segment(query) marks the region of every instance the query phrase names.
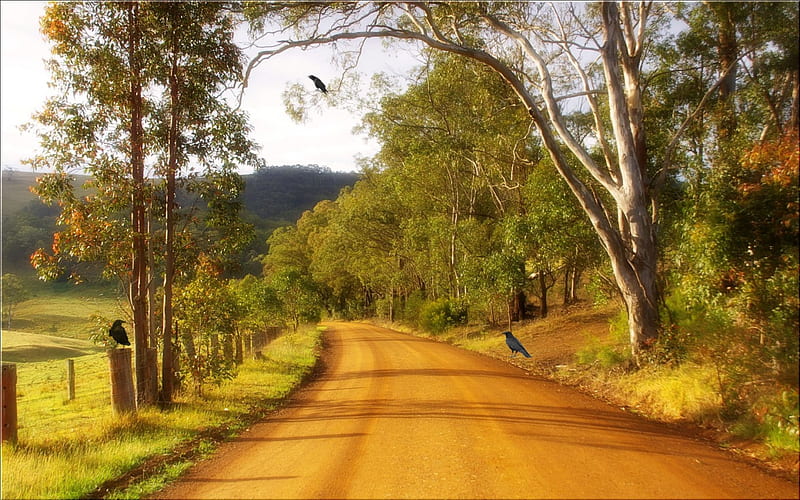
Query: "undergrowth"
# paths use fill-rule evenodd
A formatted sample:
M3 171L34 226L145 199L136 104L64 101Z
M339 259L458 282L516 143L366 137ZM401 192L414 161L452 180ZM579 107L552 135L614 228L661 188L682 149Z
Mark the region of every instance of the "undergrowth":
M633 368L626 338L627 326L624 311L610 321L609 336L605 339L594 337L587 339L586 345L575 353L575 363L578 369L557 371L554 376L563 382L583 386L607 399L626 406L649 417L667 421L689 421L705 427L713 427L729 434L731 439L746 439L763 443L767 450L765 459L800 453L798 417L798 387L773 377L768 367L758 366L749 359L747 350L731 340L735 325L707 316L681 320L668 328L647 354L643 366L637 370Z

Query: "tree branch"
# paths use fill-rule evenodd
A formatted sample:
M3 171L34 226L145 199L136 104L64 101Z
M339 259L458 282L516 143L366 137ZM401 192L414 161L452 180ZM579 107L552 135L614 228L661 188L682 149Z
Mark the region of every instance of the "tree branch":
M559 136L571 151L596 180L602 184L608 191L616 191L617 183L608 173L600 168L582 145L578 143L566 127L562 114L554 97L551 77L544 60L541 56L532 46L527 38L498 19L488 14L481 15L490 25L516 42L520 45L528 57L533 61L536 66L542 81L542 90L541 95L544 100L548 115Z

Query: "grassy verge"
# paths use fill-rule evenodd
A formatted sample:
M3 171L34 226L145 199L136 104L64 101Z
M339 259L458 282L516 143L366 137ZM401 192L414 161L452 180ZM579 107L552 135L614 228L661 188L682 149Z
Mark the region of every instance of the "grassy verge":
M738 454L753 458L774 469L789 473L796 481L800 454L797 423L797 391L775 387L773 391L763 390L764 396L752 408L743 408L732 417L720 394L716 369L708 364L690 361L675 365L649 365L637 370L629 370L617 365L605 365L600 357L587 364L575 363L548 374L557 381L573 386L625 409L654 420L682 425L691 425L695 432Z
M66 404L61 377L64 362L18 364L18 378L31 398L20 396L18 406L20 424L19 443L15 446L4 444L2 450L2 498L71 498L109 496L116 498L136 498L158 490L188 467L192 461L213 449L218 442L241 431L260 416L277 407L313 370L320 349L321 329L310 329L278 338L265 349L263 360L249 360L239 367L237 377L217 387L208 386L203 398L180 396L169 410L143 409L132 416L116 417L111 416L105 355L86 356L81 360L87 370L97 369L97 381L84 377L84 387L76 390L80 398Z

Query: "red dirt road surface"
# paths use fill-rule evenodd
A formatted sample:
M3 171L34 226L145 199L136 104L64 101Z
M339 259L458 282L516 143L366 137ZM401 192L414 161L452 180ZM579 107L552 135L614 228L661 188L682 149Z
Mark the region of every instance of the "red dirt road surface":
M320 377L298 393L289 406L223 446L213 458L194 467L184 478L153 497L164 498L798 498L797 484L765 473L708 444L627 413L571 389L534 376L503 362L450 346L363 324L330 323L326 336L325 367Z

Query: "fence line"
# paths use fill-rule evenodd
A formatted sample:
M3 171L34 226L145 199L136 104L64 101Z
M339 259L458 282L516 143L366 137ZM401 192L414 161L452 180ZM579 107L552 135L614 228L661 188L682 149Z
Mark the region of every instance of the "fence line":
M46 429L49 437L55 438L68 435L75 429L92 421L106 417L111 409L111 390L109 380L108 352L102 352L73 358L71 364L74 371L74 390L69 390L69 363L62 360L17 364L16 396L19 436L23 440ZM283 331L283 327L268 327L245 338L244 347L253 358Z
M110 390L108 379L107 354L105 352L73 358L73 364L75 375L75 399L69 400L67 386L68 381L67 366L64 360L17 364L18 375L17 382L18 426L21 441L45 428L49 436L54 438L71 433L76 428L88 421L97 420L109 413L110 403Z

